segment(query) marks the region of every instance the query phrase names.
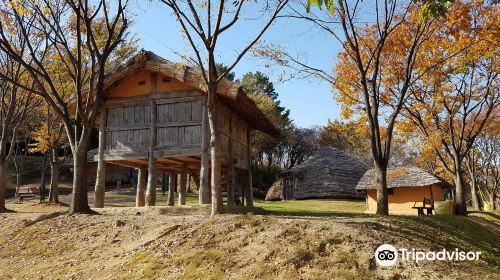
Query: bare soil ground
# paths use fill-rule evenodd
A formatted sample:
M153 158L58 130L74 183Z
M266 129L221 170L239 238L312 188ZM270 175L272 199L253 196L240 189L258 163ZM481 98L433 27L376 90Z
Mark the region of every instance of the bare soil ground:
M98 210L100 215L69 215L65 213L68 207L40 204L34 202L7 205L17 212L0 214L0 279L247 279L500 279L500 228L497 224L478 217L454 220L432 217L403 217L399 216L383 218L368 215L302 216L288 216L229 214L213 217L207 216L209 208L196 206L139 208L129 207L111 207ZM427 250L454 249L483 251L483 257L480 261L409 262L398 262L396 266L388 268L376 267L373 255L374 249L384 242L399 247Z

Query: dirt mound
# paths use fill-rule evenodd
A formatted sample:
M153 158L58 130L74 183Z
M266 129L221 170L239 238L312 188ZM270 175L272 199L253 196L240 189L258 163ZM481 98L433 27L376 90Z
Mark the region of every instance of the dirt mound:
M302 279L458 279L466 278L491 279L500 276L499 271L483 262L425 262L417 265L411 262L401 262L395 267L386 269L374 265L373 252L382 242L409 248L418 244L420 249L430 249L437 244L422 234L409 235L402 231L398 219L385 219L373 217L346 218L278 217L251 215L223 215L211 218L204 213L205 207L183 207L173 211L174 207L156 207L151 209L121 208L103 208L98 215L56 215L48 216L26 213L0 214L0 225L2 229L0 257L0 279L58 279L62 278L83 279ZM443 234L443 239L452 242L452 238ZM422 225L416 222L410 225L417 227ZM37 222L28 224L20 220Z

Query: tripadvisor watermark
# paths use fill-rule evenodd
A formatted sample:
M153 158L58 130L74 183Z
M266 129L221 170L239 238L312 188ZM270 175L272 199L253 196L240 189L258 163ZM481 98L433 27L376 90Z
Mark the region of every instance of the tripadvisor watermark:
M375 259L377 264L381 266L393 266L398 260L403 261L412 261L416 263L423 261L478 261L482 252L467 251L460 251L459 249L451 250L444 249L437 251L423 251L412 248L411 249L401 248L397 249L393 246L389 244L383 244L378 247L375 252Z

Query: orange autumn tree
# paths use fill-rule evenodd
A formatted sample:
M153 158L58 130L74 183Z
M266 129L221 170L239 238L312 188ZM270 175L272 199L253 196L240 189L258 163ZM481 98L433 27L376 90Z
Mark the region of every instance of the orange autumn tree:
M500 98L498 74L499 68L499 49L495 42L500 35L498 23L495 16L498 12L498 7L486 5L481 1L459 2L451 10L446 20L439 25L431 40L423 46L424 51L416 68L422 77L410 87L411 94L404 111L408 126L413 126L426 145L431 148L439 161L441 167L454 182L455 190L456 213L466 215L465 184L465 160L470 154L476 140L482 133L499 109ZM472 197L477 201L475 184L473 184ZM457 54L446 59L450 53Z
M40 153L48 155L50 168L50 176L49 203L59 203L58 189L60 178L61 160L59 154L59 149L68 145L68 142L64 132L64 127L60 119L51 111L49 106L45 105L43 109L46 113L39 112L43 120L41 124L32 134L33 140L36 142L30 145L29 153Z

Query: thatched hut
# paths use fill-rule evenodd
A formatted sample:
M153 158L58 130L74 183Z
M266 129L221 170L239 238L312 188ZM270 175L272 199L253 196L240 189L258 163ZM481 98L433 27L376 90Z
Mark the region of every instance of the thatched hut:
M388 191L389 211L392 213L412 213L416 211L412 208L415 204L423 201L424 198L430 198L436 201L444 198L447 189L452 187L442 179L418 167L410 166L408 167L403 167L389 168L387 172L387 183ZM363 175L356 188L358 191L362 191L366 193L367 204L369 212L375 212L377 207L376 199L377 195L376 186L377 188L375 169L370 169Z
M357 158L338 149L330 147L323 147L303 163L278 175L278 180L268 192L267 200L275 200L280 198L279 194L283 200L318 198L363 198L362 194L358 193L355 188L359 180L368 169L367 165Z

